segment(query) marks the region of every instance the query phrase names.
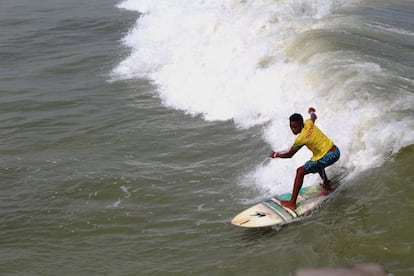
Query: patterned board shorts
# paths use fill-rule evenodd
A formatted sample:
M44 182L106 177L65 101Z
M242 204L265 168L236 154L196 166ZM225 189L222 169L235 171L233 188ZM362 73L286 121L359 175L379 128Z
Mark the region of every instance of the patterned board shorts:
M336 147L332 150L328 151L321 159L314 161L310 160L306 162L304 166L306 171L308 172L315 173L320 171L336 162L340 157L340 153L339 148L335 146Z

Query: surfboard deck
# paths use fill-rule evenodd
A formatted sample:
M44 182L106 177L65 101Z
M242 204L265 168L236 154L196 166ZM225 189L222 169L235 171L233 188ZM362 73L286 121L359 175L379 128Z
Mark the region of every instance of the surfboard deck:
M276 226L286 224L309 214L314 210L334 192L325 195L321 192L323 191L321 184L311 185L312 186L302 187L300 191L296 202L297 208L294 210L284 207L280 204L280 200L289 200L291 197L291 193L287 193L273 197L264 201L260 202L236 215L231 222L235 226L254 228ZM333 186L335 192L337 187Z

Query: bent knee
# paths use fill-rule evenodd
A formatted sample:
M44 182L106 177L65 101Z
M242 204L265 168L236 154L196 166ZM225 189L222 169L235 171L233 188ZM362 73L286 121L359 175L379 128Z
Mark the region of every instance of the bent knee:
M298 170L296 171L297 175L305 175L306 174L306 170L304 166L302 166L296 169Z

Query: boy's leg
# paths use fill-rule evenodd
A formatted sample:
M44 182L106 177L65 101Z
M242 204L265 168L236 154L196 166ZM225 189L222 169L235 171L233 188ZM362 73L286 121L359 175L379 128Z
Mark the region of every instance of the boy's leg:
M292 209L295 209L296 207L296 201L299 194L299 192L303 184L303 182L304 176L311 172L307 172L304 166L302 166L297 169L295 180L294 183L293 191L292 192L291 199L288 201L281 200L281 204L285 207Z
M322 185L327 191L331 191L332 189L331 182L328 178L326 174L325 169L322 169L319 171L318 172L323 181L323 185Z

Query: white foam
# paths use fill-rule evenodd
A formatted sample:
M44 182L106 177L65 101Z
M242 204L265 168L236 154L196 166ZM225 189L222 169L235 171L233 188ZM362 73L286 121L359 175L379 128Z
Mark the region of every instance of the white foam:
M362 170L381 165L388 155L397 152L401 147L414 143L413 120L409 118L401 118L395 123L392 111L404 108L410 110L414 104L413 96L401 91L402 101L396 98L379 96L363 83L390 74L374 62L363 60L344 52L323 53L316 55L305 63L292 61L286 52L292 41L306 31L325 26L323 19L329 17L335 10L351 1L318 0L286 1L257 0L253 1L193 0L161 0L155 1L127 0L117 5L121 8L140 11L140 18L123 41L132 51L131 55L114 69L114 78L120 79L135 78L148 78L157 86L159 95L165 105L193 115L201 114L206 120L232 120L240 127L246 128L256 125L264 125L264 140L274 149L288 148L294 139L287 124L288 116L294 112L305 113L309 106L316 106L319 115L318 124L341 148L342 155L339 166L352 170ZM295 171L291 169L304 163L311 155L303 149L293 160L275 160L256 169L247 177L258 186L273 192L290 189ZM383 118L386 113L392 116Z

